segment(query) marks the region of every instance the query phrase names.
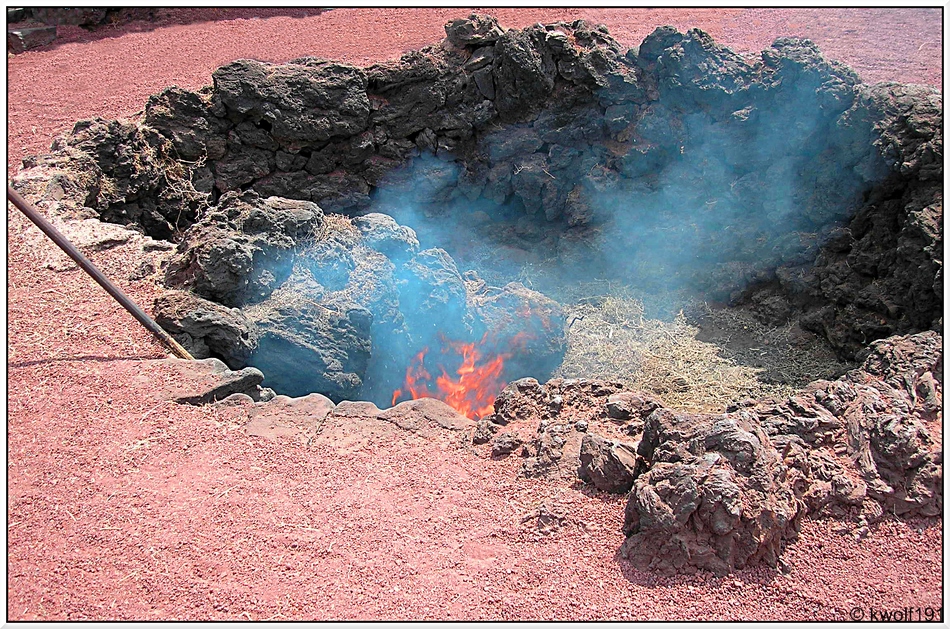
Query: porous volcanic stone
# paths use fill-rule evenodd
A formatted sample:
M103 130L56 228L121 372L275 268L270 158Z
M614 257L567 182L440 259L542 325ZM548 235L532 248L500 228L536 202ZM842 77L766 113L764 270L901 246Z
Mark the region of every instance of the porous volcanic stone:
M240 59L213 72L214 85L192 93L172 87L149 100L143 121L82 121L50 149L76 176L56 178L40 196L58 203L63 197L108 221L139 225L152 237L175 240L221 195L250 188L262 196L313 201L329 212L363 213L390 191L439 226L474 207L486 219L474 233L520 263L548 255L564 278L622 280L648 291L668 292L670 280L715 301L744 303L773 324L797 318L802 326L827 338L843 357L852 357L873 339L939 327L942 314L942 94L934 88L893 84L863 85L851 69L823 57L811 41L782 37L758 55L740 55L721 46L700 30L657 29L637 48L625 49L602 27L579 20L504 31L492 17L475 15L446 24L447 44L405 53L400 59L363 68L307 57L279 65ZM241 278L256 246L209 232L215 254L233 255ZM242 299L262 300L279 282L263 277ZM398 264L401 239L385 237L377 245ZM49 159L32 158L28 164L49 167Z
M149 97L145 109L145 121L147 125L158 130L169 139L180 159L194 161L205 159L217 160L223 157L227 149L226 133L228 126L227 122L215 116L208 98L203 95L173 86ZM206 176L210 174L210 170L206 170Z
M580 465L577 472L580 479L595 486L598 490L620 494L627 493L632 487L637 469L637 460L635 447L630 444L616 443L594 434L586 434L582 440L580 452Z
M447 404L439 400L428 398L420 398L403 402L378 414L377 418L394 424L404 429L418 432L428 428L439 428L452 431L469 431L475 426L475 421L462 415Z
M39 26L41 27L23 28L8 30L8 48L15 53L21 53L27 50L40 47L55 41L57 34L56 26Z
M473 305L476 316L482 322L486 343L511 356L505 367L505 373L542 379L549 377L562 362L567 349L567 339L565 331L566 318L560 304L538 292L527 288L519 282L507 283L501 290L483 288L469 293L468 300ZM529 351L515 351L529 348Z
M207 358L213 355L221 359L231 367L237 369L247 365L247 360L257 347L259 336L257 328L238 310L204 299L186 291L168 291L155 299L154 312L155 321L166 330L196 358Z
M262 198L254 191L224 194L216 206L207 212L200 221L187 230L166 270L166 284L171 287L190 289L201 296L229 306L239 306L264 300L290 276L296 247L313 238L321 230L324 220L322 209L311 202L292 200L275 197Z
M624 533L628 536L620 552L637 568L669 573L702 569L722 574L762 561L774 567L786 540L794 538L804 511L795 495L781 457L760 427L743 419L726 416L702 416L678 414L665 409L657 409L647 419L638 453L649 463L649 470L636 478L625 509Z
M496 436L492 442L492 456L497 457L508 455L523 445L523 439L516 434L511 432L505 432Z
M498 425L493 423L487 419L481 419L476 424L476 428L473 435L472 442L477 445L488 443L499 429Z
M353 219L353 225L361 232L365 245L382 253L392 260L399 261L407 259L419 251L419 242L414 231L408 227L399 225L391 216L379 213L370 213Z
M216 96L227 112L269 128L269 133L280 146L290 149L326 141L335 136L348 137L365 131L369 118L370 106L366 91L367 84L364 71L355 67L314 58L303 58L284 65L274 65L248 59L235 61L216 70L212 75Z
M772 440L783 452L786 463L806 488L803 497L811 512L843 517L856 507L869 522L885 514L934 516L942 512L942 443L937 435L942 401L942 337L934 332L920 333L873 342L863 365L834 382L816 381L787 401L765 400L738 410L759 422Z
M499 39L504 31L494 17L473 14L467 18L452 20L444 26L448 41L458 46L482 46L493 43Z
M373 319L371 312L352 302L343 301L318 303L288 286L277 291L267 300L244 310L245 314L258 327L259 335L258 347L247 361L270 375L274 383L279 383L279 392L292 397L304 396L312 392L323 394L336 402L359 397L371 351L370 327Z
M260 370L250 367L235 371L230 370L224 363L214 357L201 360L189 360L169 359L165 361L168 367L184 380L182 384L168 390L168 394L175 402L197 405L204 404L224 399L235 393L244 393L255 399L259 399L260 387L264 377Z
M450 340L467 341L473 336L472 324L474 320L468 309L465 283L454 261L444 249L432 248L420 252L411 258L397 273L397 285L401 309L407 320L416 322L416 328L422 338L435 340L441 335Z
M662 407L661 403L653 397L640 392L626 391L608 396L606 404L607 415L613 420L623 423L627 422L636 424L641 427L646 418L656 409Z

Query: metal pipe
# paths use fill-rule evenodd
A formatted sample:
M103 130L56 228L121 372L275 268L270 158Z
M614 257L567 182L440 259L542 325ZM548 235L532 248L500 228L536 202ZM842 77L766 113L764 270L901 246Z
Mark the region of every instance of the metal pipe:
M195 358L129 298L119 287L114 284L61 233L51 224L39 212L8 184L7 193L8 199L15 206L71 258L124 308L158 339L171 349L174 354L184 359L193 360Z

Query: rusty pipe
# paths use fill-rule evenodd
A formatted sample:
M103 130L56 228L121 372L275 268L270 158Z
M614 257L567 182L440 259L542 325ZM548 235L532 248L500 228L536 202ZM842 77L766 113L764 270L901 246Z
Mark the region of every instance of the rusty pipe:
M7 192L8 200L42 231L82 269L89 275L127 311L176 355L185 359L194 360L194 357L129 298L120 288L113 283L38 211L8 184Z

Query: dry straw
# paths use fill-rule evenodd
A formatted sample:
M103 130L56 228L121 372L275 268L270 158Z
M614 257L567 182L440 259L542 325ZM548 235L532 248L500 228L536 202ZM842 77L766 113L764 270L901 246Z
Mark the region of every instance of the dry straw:
M747 312L735 309L713 309L704 304L692 304L668 320L646 317L642 300L633 296L629 289L591 284L576 287L573 299L563 299L567 310L569 348L563 363L555 375L568 378L597 378L621 381L631 387L653 393L672 408L696 412L720 412L729 404L744 399L771 396L786 396L815 379L835 377L850 366L837 361L833 353L816 338L804 333L795 326L772 327L759 323Z

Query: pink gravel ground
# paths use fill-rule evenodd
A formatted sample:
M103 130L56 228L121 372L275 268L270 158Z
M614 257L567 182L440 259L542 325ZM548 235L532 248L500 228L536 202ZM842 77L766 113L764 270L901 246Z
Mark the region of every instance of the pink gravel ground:
M520 619L665 619L847 620L851 613L941 607L942 521L883 521L861 542L836 521L806 521L801 538L784 553L787 573L760 567L722 578L706 574L661 578L635 571L616 559L624 499L516 477L518 460L494 461L446 436L425 442L408 433L337 426L338 441L307 447L244 435L241 408L182 407L158 401L154 393L163 383L141 384L142 360L164 356L162 349L79 270L55 272L41 265L52 245L31 236L19 214L8 208L8 563L7 616L9 620ZM8 172L13 173L23 155L45 151L52 137L83 117L126 117L141 109L147 96L172 83L193 89L209 82L212 69L241 56L281 62L307 53L359 63L381 60L440 39L445 20L469 14L470 9L338 10L303 17L304 10L170 10L160 25L127 24L104 34L70 29L52 46L8 59ZM606 23L623 44L636 44L657 25L699 26L738 50L759 50L781 34L813 37L828 56L849 61L868 79L940 84L941 17L933 10L652 10L500 9L491 11L508 27L580 17ZM150 305L157 291L152 283L128 281L129 252L121 247L90 256L140 304ZM551 535L538 534L529 518L543 501L563 505L568 524Z

